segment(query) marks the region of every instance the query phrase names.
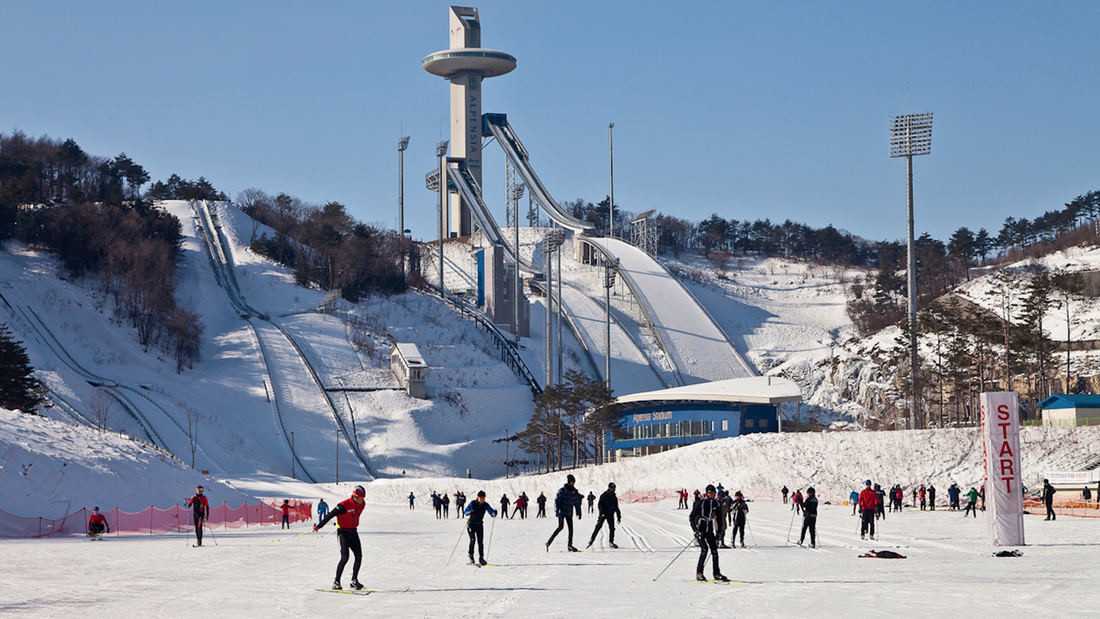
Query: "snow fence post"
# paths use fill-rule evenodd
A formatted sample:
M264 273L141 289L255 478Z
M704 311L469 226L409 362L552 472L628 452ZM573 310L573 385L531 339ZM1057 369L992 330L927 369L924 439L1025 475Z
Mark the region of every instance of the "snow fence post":
M120 523L119 518L119 509L117 505L114 509L115 521L116 525L115 530L116 538L119 534L119 527Z
M228 530L228 503L223 500L223 529Z
M177 523L177 534L182 533L182 529L180 520L179 511L179 506L178 502L175 506L175 516Z
M153 514L154 506L150 505L149 510L149 534L152 535L153 531Z

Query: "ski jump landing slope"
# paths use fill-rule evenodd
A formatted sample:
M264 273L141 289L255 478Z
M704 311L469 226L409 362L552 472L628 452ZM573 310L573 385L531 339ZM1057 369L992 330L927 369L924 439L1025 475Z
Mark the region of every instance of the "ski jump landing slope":
M689 384L739 377L749 377L754 375L751 369L710 316L689 292L658 262L639 248L617 239L584 237L584 241L598 246L608 254L621 260L619 272L637 293L644 310L666 351L672 358L683 382Z

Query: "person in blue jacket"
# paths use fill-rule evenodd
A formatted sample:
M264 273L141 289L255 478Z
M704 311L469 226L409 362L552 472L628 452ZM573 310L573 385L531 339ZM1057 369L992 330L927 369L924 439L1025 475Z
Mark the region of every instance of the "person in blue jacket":
M488 564L484 557L483 536L483 519L486 512L495 518L498 512L485 500L487 494L483 491L479 491L475 500L466 506L463 513L467 518L467 531L470 539L468 553L470 564L474 564L474 549L476 541L479 556L478 563L482 566Z
M575 476L568 474L566 483L558 492L555 498L555 511L559 524L546 543L546 550L548 551L554 540L564 527L568 526L568 544L567 548L569 552L580 552L573 544L573 523L572 518L574 511L579 521L582 515L582 506L583 496L575 489Z
M328 505L322 497L317 504L317 512L318 522L323 521L329 510Z
M859 493L853 489L850 493L849 500L852 505L852 514L853 516L857 514L858 505L859 499Z

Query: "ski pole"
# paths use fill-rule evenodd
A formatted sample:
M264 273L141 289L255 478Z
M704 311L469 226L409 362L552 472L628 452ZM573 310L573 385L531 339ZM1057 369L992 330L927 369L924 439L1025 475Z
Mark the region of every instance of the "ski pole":
M655 582L670 568L689 547L696 543L696 539L693 538L688 544L684 546L670 562L653 578L653 582Z
M443 567L448 567L458 547L461 542L463 535L462 535L464 531L460 531L458 538L449 556L447 561Z
M493 518L490 528L490 533L487 545L486 546L486 556L490 556L491 545L493 537L493 534L495 530L495 526L496 518Z
M206 527L206 518L202 518L202 525L204 532L210 535L211 539L213 539L215 546L219 546L216 535L214 535L212 527Z
M793 521L795 517L794 511L792 509L792 514L789 526L786 540L789 545L791 542L791 532L793 528Z
M751 528L751 524L750 526L746 519L746 526L748 530L750 537L750 538L753 543L754 547L758 546L758 544L756 540L755 541L755 536Z

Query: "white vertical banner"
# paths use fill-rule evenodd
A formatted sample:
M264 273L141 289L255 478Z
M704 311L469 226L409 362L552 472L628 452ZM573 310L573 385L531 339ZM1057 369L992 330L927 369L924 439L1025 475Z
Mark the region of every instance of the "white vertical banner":
M995 546L1024 546L1022 475L1019 438L1019 414L1017 393L1013 392L989 392L981 394L981 431L986 478L986 506L991 528L992 541Z

